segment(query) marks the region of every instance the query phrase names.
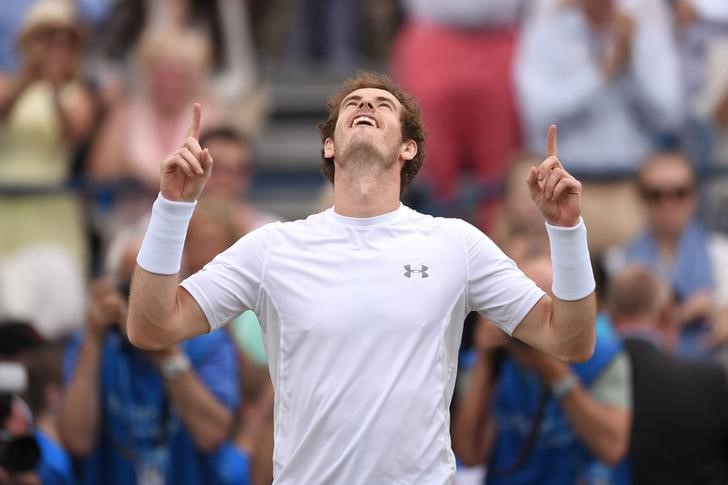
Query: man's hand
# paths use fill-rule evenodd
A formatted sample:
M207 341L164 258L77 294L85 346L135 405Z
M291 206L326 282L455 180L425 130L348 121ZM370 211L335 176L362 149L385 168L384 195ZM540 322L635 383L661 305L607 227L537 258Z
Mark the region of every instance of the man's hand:
M126 320L127 310L127 303L124 297L116 287L112 279L107 277L96 280L91 284L90 293L90 299L88 313L87 334L94 338L100 339L103 338L109 328L114 325L120 324Z
M582 188L581 183L568 173L558 159L557 136L556 125L551 125L548 131L547 148L546 152L547 158L537 167L532 167L527 179L532 199L539 209L546 220L552 225L568 227L573 227L578 223L581 212L581 206Z
M193 106L192 118L186 141L178 150L168 156L162 163L160 189L162 196L168 200L190 202L197 200L210 176L213 162L212 158L207 149L202 149L198 141L201 116L201 106L196 102Z

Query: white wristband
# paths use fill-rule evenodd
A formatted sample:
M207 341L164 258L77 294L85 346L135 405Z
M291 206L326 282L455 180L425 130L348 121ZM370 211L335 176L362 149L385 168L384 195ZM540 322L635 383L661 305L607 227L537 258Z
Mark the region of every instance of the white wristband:
M160 193L153 205L150 222L137 258L137 263L140 267L148 272L165 275L173 275L179 273L180 269L183 250L188 225L197 202L182 202L166 200Z
M565 301L574 301L584 298L593 292L595 288L595 283L588 249L586 228L581 217L574 227L564 227L551 225L547 221L546 226L549 237L551 250L551 258L553 270L553 283L552 290L555 297Z

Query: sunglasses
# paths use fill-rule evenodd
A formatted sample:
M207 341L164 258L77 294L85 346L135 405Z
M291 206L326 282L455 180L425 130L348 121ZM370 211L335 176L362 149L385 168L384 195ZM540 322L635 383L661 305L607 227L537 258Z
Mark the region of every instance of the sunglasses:
M675 187L642 187L641 192L643 199L649 203L658 203L664 200L668 200L683 201L693 195L694 190L694 186L679 186Z

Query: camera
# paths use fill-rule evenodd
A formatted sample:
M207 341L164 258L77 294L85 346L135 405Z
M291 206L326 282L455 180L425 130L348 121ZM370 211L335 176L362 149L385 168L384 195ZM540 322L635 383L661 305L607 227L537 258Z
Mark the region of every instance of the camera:
M0 467L9 473L16 473L27 472L35 470L40 462L41 452L36 439L31 435L16 436L6 429L6 424L15 412L26 413L29 423L33 420L27 404L16 394L24 390L27 379L24 366L10 362L0 362Z

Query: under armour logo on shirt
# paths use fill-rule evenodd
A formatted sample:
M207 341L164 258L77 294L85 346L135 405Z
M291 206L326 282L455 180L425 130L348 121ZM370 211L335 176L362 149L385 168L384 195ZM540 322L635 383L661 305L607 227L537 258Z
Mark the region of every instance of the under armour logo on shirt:
M405 270L406 270L404 274L407 278L411 278L412 273L419 274L422 278L426 278L429 276L427 272L428 267L422 264L419 269L415 268L414 269L408 264L403 266Z

